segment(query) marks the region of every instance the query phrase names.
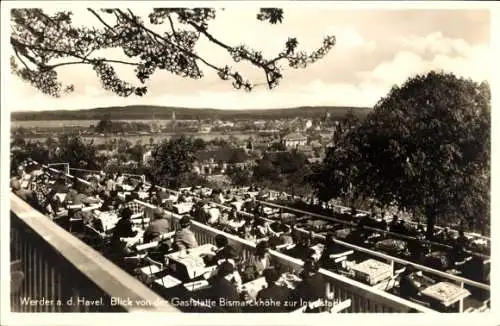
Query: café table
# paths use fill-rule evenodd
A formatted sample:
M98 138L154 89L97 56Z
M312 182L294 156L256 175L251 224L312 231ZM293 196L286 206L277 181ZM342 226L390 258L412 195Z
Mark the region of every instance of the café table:
M182 284L182 281L179 280L171 275L167 275L165 276L154 280L154 282L163 287L167 289L170 288L172 288L181 284Z
M266 288L267 284L265 277L260 277L256 279L243 284L242 285L238 290L240 291L238 292L246 292L249 298L253 299L254 301L257 297L258 292L263 289Z
M260 277L256 279L243 284L238 290L241 292L246 292L250 299L255 300L257 297L259 291L267 287L267 283L264 277ZM277 285L282 286L288 287L290 289L295 289L297 285L301 280L299 277L291 273L283 273L279 279L276 283Z
M134 190L134 187L126 184L122 184L121 186L124 191L129 192Z
M134 237L120 238L121 240L125 245L125 246L129 248L137 244L142 242L143 236L145 231L142 229L137 229L136 227L135 231L137 231L137 233Z
M149 193L147 192L142 191L138 192L138 195L139 199L143 200L149 198Z
M167 255L167 257L173 265L179 265L184 266L187 271L188 277L191 279L213 270L214 266L207 267L201 255L208 254L213 254L216 247L212 244L205 244L200 246L186 250L181 250Z
M178 214L182 215L190 212L193 206L193 203L191 202L185 202L174 205L174 207L177 213Z
M375 247L378 250L385 252L389 254L394 254L399 253L407 249L407 242L402 240L394 239L386 239L376 242Z
M365 281L369 283L369 285L374 285L391 277L393 270L392 266L374 259L368 259L358 264L351 266L351 270L353 270L355 274L356 278Z
M334 231L334 234L337 239L343 240L347 238L350 234L352 231L352 229L350 228L344 228L342 229L341 229Z
M459 312L463 312L463 299L469 296L471 293L466 289L449 282L440 282L435 284L428 287L421 291L421 294L439 302L446 307L448 307L457 302L459 302Z
M108 212L102 212L96 209L93 213L94 218L102 223L103 231L108 231L113 229L116 225L119 220L118 214L117 213L112 211Z
M440 270L445 270L449 265L448 256L446 252L442 251L434 251L425 257L424 262L427 265L433 268Z

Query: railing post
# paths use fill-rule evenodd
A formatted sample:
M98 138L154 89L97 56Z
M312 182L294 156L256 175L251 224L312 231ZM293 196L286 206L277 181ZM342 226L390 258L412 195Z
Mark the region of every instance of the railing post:
M457 312L462 313L463 311L463 304L464 298L461 298L459 302L459 311ZM460 282L460 286L463 290L464 286L464 282Z

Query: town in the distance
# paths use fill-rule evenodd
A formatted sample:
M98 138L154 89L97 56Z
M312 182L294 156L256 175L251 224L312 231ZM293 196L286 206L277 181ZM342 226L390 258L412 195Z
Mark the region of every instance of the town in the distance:
M106 118L97 120L62 120L29 121L39 113L19 113L12 122L11 151L12 190L22 199L158 293L162 303L186 312L260 312L267 311L356 312L363 308L355 306L347 291L359 281L387 295L406 299L411 304L402 311L437 310L442 312L483 311L489 307L489 231L479 217L475 225L455 216L442 216L430 234L427 216L350 193L357 185L347 184L355 175L335 179L338 183L324 186L325 170L332 171L332 157L361 127L371 109L325 107L239 112L144 107L142 111L152 119L118 120L113 108L76 112ZM133 307L133 301L113 297L106 303L112 307L124 302ZM340 172L353 171L339 159L336 163ZM75 305L66 307L54 305L54 312L75 309ZM102 303L102 297L91 297L87 300ZM183 116L194 111L199 117ZM324 189L339 188L328 194ZM227 287L226 280L235 287Z

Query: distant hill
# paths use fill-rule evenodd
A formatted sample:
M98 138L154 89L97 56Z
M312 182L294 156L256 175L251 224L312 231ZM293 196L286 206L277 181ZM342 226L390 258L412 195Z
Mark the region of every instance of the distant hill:
M310 106L292 108L272 109L232 110L225 110L206 108L194 108L151 106L132 105L130 106L121 106L98 108L83 110L71 110L16 112L11 113L11 120L16 121L71 120L101 120L105 119L116 120L142 120L153 119L164 120L172 118L172 112L175 112L176 119L180 120L199 119L263 119L267 120L274 119L279 119L289 117L320 117L329 112L332 117L343 117L351 110L357 116L364 117L372 108L354 107L320 106Z

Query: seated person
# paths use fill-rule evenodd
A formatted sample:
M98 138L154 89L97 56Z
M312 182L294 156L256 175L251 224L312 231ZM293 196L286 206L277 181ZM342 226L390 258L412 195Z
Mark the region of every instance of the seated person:
M81 193L76 194L76 195L73 200L73 205L82 205L80 204L88 205L100 203L100 200L92 196L90 187L84 187Z
M367 237L367 233L365 229L364 228L364 224L361 220L356 226L349 234L346 238L346 242L356 244L354 245L359 245L363 244Z
M71 185L70 185L67 193L64 199L64 200L63 204L68 205L78 205L82 203L76 203L76 198L78 194L78 191Z
M138 203L134 200L138 200L139 198L137 193L131 193L125 197L125 202L124 207L127 207L131 209L132 213L133 216L138 215L144 212L144 208Z
M340 260L343 256L347 256L344 254L350 250L335 243L335 239L334 235L330 233L326 238L325 247L320 258L318 262L322 268L330 270L337 271L342 265L341 261L336 262L336 260Z
M306 302L311 303L316 301L319 299L324 299L326 295L326 283L323 277L319 272L319 267L317 263L312 259L307 259L304 263L304 268L300 276L302 279L295 290L294 296L294 300L301 302ZM312 309L308 307L306 312L318 312L324 310L321 308L312 308Z
M256 246L255 254L249 258L248 262L244 269L243 273L243 277L246 282L253 280L261 276L264 270L272 266L272 260L271 256L268 251L269 249L267 241L260 241Z
M416 273L416 269L412 265L408 265L405 269L400 275L399 288L399 292L402 297L407 298L417 298L420 294L421 288L418 282L414 280L414 274Z
M399 233L401 229L401 222L398 216L397 215L393 215L393 218L389 225L390 227L390 232L397 233Z
M425 234L425 232L426 230L424 225L419 221L416 228L417 230L417 232L424 234Z
M238 232L239 232L246 223L245 219L244 218L241 214L234 214L231 216L230 214L227 224L233 231Z
M252 197L251 199L247 193L245 196L245 200L246 200L242 207L243 210L249 213L255 214L255 213L258 209L258 204L255 199L255 198Z
M207 212L208 216L207 224L212 225L218 224L221 213L219 209L212 205L211 206L207 208Z
M157 195L157 194L159 190L154 182L152 182L148 190L146 191L148 192L150 196Z
M209 213L209 206L203 202L201 202L195 207L197 208L193 207L193 215L197 221L203 224L208 224L209 221L211 217Z
M242 278L238 270L238 266L239 260L237 251L231 246L227 245L220 251L218 259L215 263L218 267L213 272L205 273L204 278L206 279L210 279L216 275L219 268L225 263L229 263L233 265L234 271L232 277L232 282L238 287L242 285ZM211 266L208 263L207 266Z
M64 179L62 178L57 178L54 183L53 187L56 193L66 193L68 192L68 188Z
M245 223L243 226L242 230L239 232L239 236L244 239L249 241L254 242L257 240L257 236L255 231L253 229L251 224L249 223Z
M176 232L174 236L174 250L183 250L198 247L198 243L194 234L190 229L191 222L189 216L183 216L180 221L180 225L181 229Z
M218 264L219 261L225 259L225 256L224 256L226 248L229 247L228 240L226 236L219 234L215 236L215 244L216 248L213 254L209 254L204 257L205 264L208 266Z
M287 229L280 235L280 240L281 244L285 244L290 245L294 243L292 235L292 228L288 226L287 225Z
M239 214L238 213L236 207L231 207L231 210L230 210L228 218L231 220L231 219L235 220L237 219Z
M22 188L21 185L20 181L17 179L15 179L11 181L11 188L14 193L29 204L33 204L34 200L35 195L34 195L33 191L26 189Z
M258 238L260 239L265 237L268 236L269 230L269 223L264 220L265 219L260 218L256 218L254 221L254 223L253 227L255 231Z
M411 255L416 261L423 262L426 256L429 252L429 248L427 244L425 242L425 237L423 233L417 233L417 234L414 239L408 241L408 251L409 249Z
M229 220L229 213L226 211L222 211L217 222L218 225L220 225L224 226L228 224Z
M415 299L420 300L420 292L427 287L437 282L424 275L421 271L417 271L413 265L407 265L404 271L400 274L399 287L399 293L402 297L411 299L411 298Z
M170 232L170 222L165 218L163 209L156 208L153 212L153 221L150 222L144 233L144 243L152 242L153 241L157 241L159 237L163 234Z
M131 221L132 211L127 208L122 210L120 219L117 223L114 229L111 241L114 247L118 248L122 248L121 238L128 238L137 236L137 231L133 231L133 222Z
M228 262L224 262L219 267L215 276L209 280L211 286L208 292L208 298L216 302L216 306L209 312L241 312L241 308L237 305L226 305L222 302L236 302L240 301L240 296L237 290L237 286L234 283L234 274L235 270L234 265Z
M434 237L436 241L441 243L449 245L453 245L453 242L454 238L452 233L449 228L450 227L446 227L443 229L435 231Z
M291 291L285 286L281 286L276 284L280 277L279 273L275 268L269 268L264 270L263 274L267 283L267 287L259 291L257 295L257 300L269 301L271 304L263 309L259 309L258 313L259 312L274 312L272 313L287 312L289 309L285 306L285 302L289 300L291 296ZM275 302L279 302L279 304L272 304Z
M411 230L409 226L408 226L404 220L401 220L399 224L399 232L400 234L410 236L411 234Z
M311 247L313 246L312 241L312 237L310 236L304 236L299 239L301 240L294 242L296 243L293 247L286 251L286 255L287 254L293 257L303 260L305 260L312 257L315 253L315 252Z
M160 240L159 246L155 248L148 252L148 256L152 259L158 262L165 263L165 256L169 253L172 246L171 239L163 239L165 240Z
M380 216L378 215L373 215L373 220L375 221L374 226L376 228L382 230L389 230L389 224L386 222L387 221Z
M467 261L471 259L470 255L467 254L466 249L467 246L469 241L465 235L463 230L459 230L459 234L458 238L454 240L453 247L450 254L451 262L451 263L456 266L460 266L464 265Z
M133 224L131 220L132 212L129 208L126 208L121 211L121 217L119 221L117 222L113 231L113 238L124 238L133 237L137 235L137 231L134 231L132 228Z
M119 202L118 197L118 193L116 190L112 190L110 191L109 192L109 196L107 196L104 200L101 210L104 211L109 211L118 209Z

